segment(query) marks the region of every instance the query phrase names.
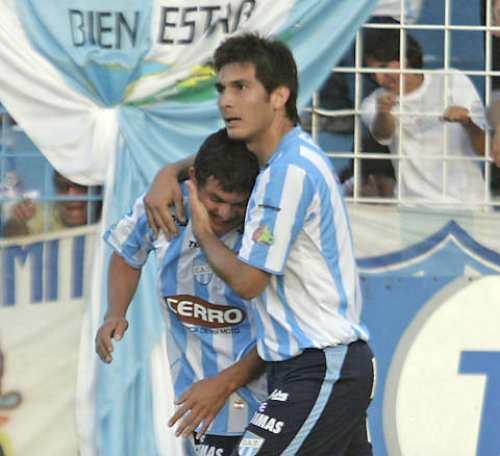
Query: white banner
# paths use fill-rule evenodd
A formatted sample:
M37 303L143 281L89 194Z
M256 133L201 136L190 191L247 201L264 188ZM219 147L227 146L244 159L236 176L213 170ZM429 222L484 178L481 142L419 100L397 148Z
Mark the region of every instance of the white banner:
M75 397L78 354L82 317L86 300L96 236L96 227L92 226L58 233L0 242L0 350L3 356L3 375L0 367L0 455L4 456L38 454L36 455L65 456L76 455L78 451L75 417Z

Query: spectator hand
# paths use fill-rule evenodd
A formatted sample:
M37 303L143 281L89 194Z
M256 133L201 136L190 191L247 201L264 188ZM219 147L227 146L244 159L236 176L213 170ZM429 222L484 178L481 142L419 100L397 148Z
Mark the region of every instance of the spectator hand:
M35 216L36 212L36 207L32 200L28 198L23 200L12 207L11 219L19 223L25 223L30 220Z
M171 172L166 168L157 174L143 200L149 225L156 237L161 229L164 232L168 240L179 233L174 219L170 210L170 206L174 205L176 217L184 223L185 218L183 206L183 200L176 174Z
M182 436L187 437L202 423L202 427L197 434L198 438L204 435L213 420L224 404L230 394L230 390L225 380L224 375L219 375L196 382L186 391L182 395L176 402L179 407L167 424L171 427L181 420L176 430L176 436Z
M112 358L113 346L112 339L119 341L122 339L124 334L128 327L128 321L123 317L108 317L104 322L99 329L96 335L95 342L96 353L98 354L102 361L108 364L112 362Z
M377 104L377 108L379 113L390 113L394 105L396 104L397 100L397 96L391 92L385 91L378 97Z
M443 115L443 120L450 122L455 122L459 123L463 125L470 123L471 121L468 109L460 106L449 106Z

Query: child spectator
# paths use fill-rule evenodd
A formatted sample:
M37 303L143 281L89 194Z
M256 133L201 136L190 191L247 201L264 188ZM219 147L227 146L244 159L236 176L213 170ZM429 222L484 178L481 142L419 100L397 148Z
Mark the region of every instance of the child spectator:
M401 196L406 200L444 201L450 203L479 202L484 199L485 186L480 166L471 159L476 155L485 155L485 121L484 108L477 92L469 78L457 70L453 70L447 75L417 71L422 68L422 53L419 43L406 33L406 53L403 67L417 70L413 73L377 72L372 76L380 87L364 100L361 108L363 120L378 143L389 146L391 154L396 155L401 150L402 159L393 161L395 168L399 167ZM400 31L391 29L378 30L372 29L364 32L364 60L370 68L400 70ZM445 143L447 147L447 155L463 157L463 159L451 159L444 165ZM444 122L448 123L445 129Z

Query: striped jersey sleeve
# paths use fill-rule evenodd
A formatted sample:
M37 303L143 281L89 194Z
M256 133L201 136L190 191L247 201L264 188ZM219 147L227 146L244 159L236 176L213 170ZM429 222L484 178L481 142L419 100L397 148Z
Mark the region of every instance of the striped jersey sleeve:
M293 164L282 166L270 167L260 175L250 202L245 225L245 234L242 247L239 253L240 259L254 266L276 275L282 275L291 246L307 219L307 211L314 199L315 191L304 169Z
M149 253L154 247L154 236L148 224L143 201L143 195L137 199L132 208L119 222L111 226L104 234L104 239L132 268L141 268L146 261Z

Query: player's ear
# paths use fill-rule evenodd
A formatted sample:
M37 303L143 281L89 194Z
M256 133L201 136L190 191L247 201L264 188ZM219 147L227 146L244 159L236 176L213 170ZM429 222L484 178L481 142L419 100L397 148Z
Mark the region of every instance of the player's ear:
M271 97L271 98L273 105L273 107L277 110L284 108L290 96L290 91L288 87L284 86L279 86L272 92Z
M287 102L290 96L290 89L287 87L282 85L273 90L271 94L271 102L275 110L284 109Z

